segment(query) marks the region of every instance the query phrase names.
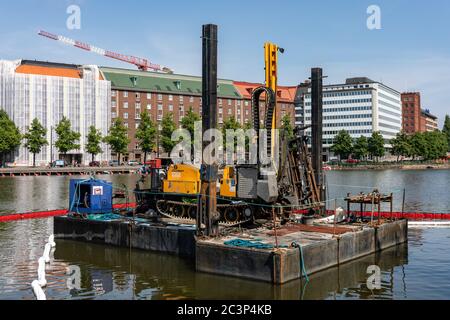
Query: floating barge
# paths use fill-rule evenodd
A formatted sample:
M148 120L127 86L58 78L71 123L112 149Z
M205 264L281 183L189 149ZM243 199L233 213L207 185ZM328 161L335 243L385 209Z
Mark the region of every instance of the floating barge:
M291 224L270 230L266 227L248 229L243 232L237 229L233 231L227 230L227 236L207 239L196 238L195 224L178 223L168 219L162 219L158 222L144 219L136 219L121 217L114 217L109 220L80 219L67 216L54 218L54 231L56 239L69 239L177 255L195 260L196 271L268 282L275 284L283 284L379 251L407 242L408 220L388 221L376 221L371 224L349 224L312 226L297 224Z

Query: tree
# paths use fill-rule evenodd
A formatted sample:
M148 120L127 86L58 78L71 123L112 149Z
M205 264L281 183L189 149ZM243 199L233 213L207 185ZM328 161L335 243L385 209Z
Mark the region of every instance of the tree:
M36 117L32 122L31 126L28 130L28 132L23 136L26 141L25 146L29 151L29 152L33 154L33 168L36 164L35 158L37 153L40 153L43 146L48 145L48 142L46 138L47 132L46 127L45 129Z
M418 132L414 134L410 137L411 156L413 157L413 161L414 159L415 161L416 157L424 157L427 153L427 147L425 137L426 136L422 133Z
M402 131L396 135L396 137L391 140L392 150L392 154L397 156L397 162L399 161L400 157L410 157L412 154L412 149L410 139L410 137Z
M424 160L436 160L446 156L448 148L447 136L438 130L431 132L425 132L424 137L425 143L427 147L426 149L426 154L423 154Z
M243 128L243 129L245 132L254 128L253 127L252 122L248 121L244 123ZM246 151L246 150L250 150L250 139L246 134L245 139L245 153ZM258 134L260 133L255 133Z
M144 153L144 164L146 163L147 157L147 153L151 152L155 149L156 131L156 126L152 120L147 112L141 112L141 120L139 125L136 131L136 135L135 136L139 143L140 148Z
M446 115L444 125L442 132L445 136L447 140L447 146L448 144L447 151L449 151L450 153L450 116L448 115Z
M291 123L291 118L289 114L287 114L282 118L281 123L281 129L283 130L284 134L287 139L288 142L292 140L294 137L294 131L293 127Z
M122 118L117 118L113 123L109 130L108 136L107 136L102 140L106 143L111 147L112 151L117 154L118 163L120 166L121 159L121 155L127 152L127 148L130 141L127 134L127 128L124 124Z
M385 150L384 146L385 142L383 136L378 132L373 132L371 137L368 140L368 149L369 153L373 158L374 156L378 162L379 158L379 157L383 157L385 154Z
M335 137L335 142L333 146L331 147L331 151L338 155L342 159L347 159L352 152L353 150L353 141L351 137L347 131L345 130L341 130Z
M193 112L192 108L189 109L189 110L183 118L181 122L181 124L182 128L188 130L190 134L192 143L194 140L194 134L195 122L200 121L201 119L199 115Z
M4 162L4 155L15 150L21 144L22 136L19 129L4 110L0 110L0 167Z
M92 163L94 160L96 155L102 152L101 144L102 140L102 135L99 129L98 131L95 126L90 126L89 131L87 136L86 151L91 154L92 158Z
M365 158L368 154L368 141L367 137L363 136L361 136L361 137L357 139L354 145L353 150L354 155L357 159L361 160Z
M233 143L227 143L226 135L227 131L227 130L231 130L235 131L241 129L242 129L242 127L239 122L237 122L234 116L228 118L223 122L222 131L223 141L225 144L226 151L235 150L236 150L238 142L238 140L237 136L234 138ZM229 155L232 159L232 154L226 154L227 158Z
M65 117L63 117L59 124L56 126L55 131L58 137L57 142L56 140L55 145L59 151L59 152L64 154L64 157L66 157L68 151L80 149L78 142L80 140L81 134L77 132L71 130L71 125L70 120Z
M160 142L165 152L170 153L175 146L177 142L172 141L172 133L175 131L176 127L175 123L173 119L173 114L171 113L167 113L163 118L161 124L161 131L160 138L161 136Z

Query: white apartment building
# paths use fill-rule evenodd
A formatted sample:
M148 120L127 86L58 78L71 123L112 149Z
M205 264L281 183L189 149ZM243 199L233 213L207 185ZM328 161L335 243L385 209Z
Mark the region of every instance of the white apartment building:
M93 125L100 130L103 136L107 135L111 117L111 83L102 79L97 66L80 66L64 64L24 60L10 61L0 60L0 108L4 109L19 128L24 134L34 118L38 119L47 130L47 140L50 144L43 148L41 153L36 155L36 165L48 165L51 161L61 158L54 144L57 138L54 129L64 116L71 120L72 130L79 132L81 136L79 150L73 150L68 153L69 159L86 164L90 163L91 157L85 150L86 138L90 126ZM7 160L17 166L25 166L32 165L32 156L23 145L17 151L7 156ZM110 150L106 144L102 144L103 153L95 158L99 161L110 161Z
M373 132L380 132L383 136L386 142L385 146L388 150L391 147L389 141L396 136L396 134L402 130L402 114L401 93L381 83L365 78L351 78L346 80L346 84L327 85L323 87L323 147L325 152L330 155L329 149L333 145L335 136L342 130L346 130L350 134L352 138L356 139L362 136L370 137ZM305 125L311 125L311 90L309 89L304 98L304 115ZM300 124L302 116L301 111L301 107L296 107L296 124ZM306 131L310 134L310 129Z

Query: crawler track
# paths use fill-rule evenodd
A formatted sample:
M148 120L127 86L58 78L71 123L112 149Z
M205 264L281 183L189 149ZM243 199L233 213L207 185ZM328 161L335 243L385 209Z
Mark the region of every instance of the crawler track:
M176 201L160 200L156 202L156 206L158 213L165 217L184 223L195 223L198 205L195 203L182 202ZM235 227L243 224L252 221L254 216L253 208L252 208L246 204L240 203L232 203L230 204L218 204L217 208L220 214L221 220L218 224L223 227Z

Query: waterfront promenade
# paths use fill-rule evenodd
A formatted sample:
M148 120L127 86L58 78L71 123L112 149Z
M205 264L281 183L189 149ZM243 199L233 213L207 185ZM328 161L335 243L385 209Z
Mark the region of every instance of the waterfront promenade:
M50 176L73 175L81 175L104 174L133 174L138 172L141 166L116 166L114 167L71 167L57 168L39 167L35 168L29 167L4 168L0 168L0 177L21 176Z

